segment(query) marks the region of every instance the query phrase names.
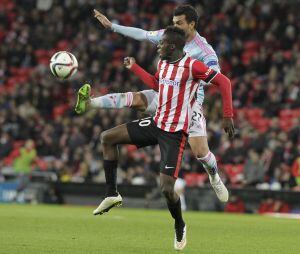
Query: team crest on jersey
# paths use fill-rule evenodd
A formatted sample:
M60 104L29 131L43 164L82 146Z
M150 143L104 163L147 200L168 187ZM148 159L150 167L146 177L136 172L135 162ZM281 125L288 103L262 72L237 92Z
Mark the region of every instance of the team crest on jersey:
M158 34L158 32L156 31L152 31L148 32L148 35L151 36L157 36Z

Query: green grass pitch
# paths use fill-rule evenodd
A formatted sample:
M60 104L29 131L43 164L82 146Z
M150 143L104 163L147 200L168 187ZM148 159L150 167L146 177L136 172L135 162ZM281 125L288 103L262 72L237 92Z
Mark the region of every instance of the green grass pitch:
M105 215L99 216L92 216L92 207L29 205L28 205L0 205L0 252L9 254L20 253L30 254L37 253L90 254L88 253L113 254L160 254L177 253L173 248L173 223L167 210L150 210L115 208ZM188 243L186 249L180 253L231 254L300 254L300 224L299 220L273 218L253 215L233 215L218 213L185 212L184 216L187 224L187 236Z

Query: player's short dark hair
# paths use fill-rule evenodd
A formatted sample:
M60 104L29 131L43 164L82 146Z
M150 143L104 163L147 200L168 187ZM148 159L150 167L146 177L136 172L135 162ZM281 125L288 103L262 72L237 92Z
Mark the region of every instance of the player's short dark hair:
M168 43L173 44L177 47L176 48L181 50L184 48L186 40L185 36L185 32L181 29L178 28L174 26L169 26L165 29L164 34L165 35L167 35L167 39Z
M180 5L176 7L173 13L173 16L176 16L185 15L186 19L187 22L190 23L193 21L195 22L195 28L197 28L198 22L199 17L197 12L195 8L193 6L189 5Z

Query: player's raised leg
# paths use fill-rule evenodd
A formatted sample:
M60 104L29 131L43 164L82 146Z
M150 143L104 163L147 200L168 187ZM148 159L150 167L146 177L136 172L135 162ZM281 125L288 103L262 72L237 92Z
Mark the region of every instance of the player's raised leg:
M148 108L148 101L145 95L141 92L137 92L115 93L111 93L101 96L93 98L90 97L90 89L91 89L89 84L85 84L79 89L77 97L77 101L75 109L76 113L81 114L85 112L90 108L99 109L119 109L128 107L133 108L137 110L144 111Z
M103 132L101 135L101 142L103 154L103 164L105 172L106 182L107 188L106 197L94 211L94 215L101 214L108 211L113 207L122 204L122 199L120 195L117 190L117 186L116 182L117 178L118 147L119 144L133 144L138 147L142 147L157 144L157 128L154 124L150 117L143 119L137 120L124 124Z
M100 215L108 211L112 208L116 206L120 206L122 203L122 199L121 195L117 191L117 176L118 154L118 149L117 144L130 144L131 142L127 129L126 124L121 125L105 131L101 135L101 142L103 153L103 165L105 173L106 183L106 197L100 204L93 212L94 215Z

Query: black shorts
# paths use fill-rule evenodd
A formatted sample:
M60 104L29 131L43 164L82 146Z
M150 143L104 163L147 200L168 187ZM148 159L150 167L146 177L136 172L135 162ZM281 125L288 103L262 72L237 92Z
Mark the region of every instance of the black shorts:
M182 157L185 147L187 139L187 135L183 131L173 132L168 132L164 131L157 127L151 116L143 119L136 120L126 124L127 128L132 144L136 145L139 148L158 144L160 148L161 153L160 172L167 175L177 178L181 165Z

